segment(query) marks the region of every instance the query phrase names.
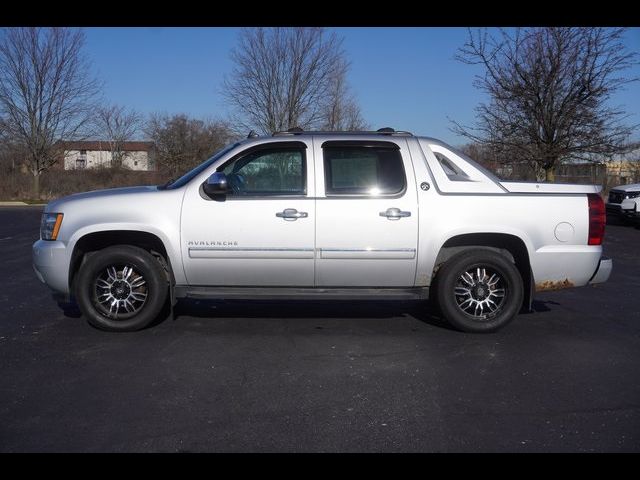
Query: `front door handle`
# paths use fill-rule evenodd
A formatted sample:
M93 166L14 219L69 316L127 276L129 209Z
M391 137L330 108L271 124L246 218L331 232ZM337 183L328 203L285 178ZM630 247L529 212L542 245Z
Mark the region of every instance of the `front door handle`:
M385 211L378 214L381 216L386 217L390 220L398 220L401 218L405 217L409 217L411 216L411 212L407 211L403 211L398 208L390 208Z
M276 217L283 218L286 220L295 220L299 218L307 218L309 213L305 212L299 212L295 209L291 208L288 208L284 210L284 211L276 213Z

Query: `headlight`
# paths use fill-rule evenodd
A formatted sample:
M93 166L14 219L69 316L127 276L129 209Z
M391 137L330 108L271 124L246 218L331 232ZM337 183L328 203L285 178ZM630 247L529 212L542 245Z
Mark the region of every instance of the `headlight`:
M63 217L63 213L43 213L41 220L40 232L40 236L42 240L56 240L57 238Z

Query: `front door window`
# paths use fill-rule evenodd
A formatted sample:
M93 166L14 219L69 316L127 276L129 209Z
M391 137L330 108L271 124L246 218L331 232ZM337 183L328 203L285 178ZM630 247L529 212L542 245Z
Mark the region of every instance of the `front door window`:
M300 196L306 194L306 184L305 157L303 149L269 149L250 153L225 166L222 170L225 174L232 195L245 196L260 196L287 195Z

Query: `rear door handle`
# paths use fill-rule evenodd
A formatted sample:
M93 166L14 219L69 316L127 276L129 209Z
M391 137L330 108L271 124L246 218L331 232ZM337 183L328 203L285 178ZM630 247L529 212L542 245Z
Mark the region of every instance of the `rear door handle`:
M305 212L299 212L295 209L291 208L288 208L284 210L284 211L276 213L276 217L283 218L286 220L295 220L299 218L307 218L309 213Z
M385 211L378 214L381 216L386 217L390 220L397 220L404 217L409 217L411 216L411 212L407 211L403 211L398 208L390 208Z

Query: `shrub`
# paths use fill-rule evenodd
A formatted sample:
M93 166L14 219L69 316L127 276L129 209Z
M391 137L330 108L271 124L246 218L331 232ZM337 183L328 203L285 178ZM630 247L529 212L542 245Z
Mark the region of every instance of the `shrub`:
M51 170L42 174L40 181L40 198L33 199L33 178L30 174L20 172L16 170L8 170L0 173L0 200L49 200L80 192L111 188L144 185L156 185L164 183L169 179L169 175L165 173L156 171L137 171L120 168L104 168L100 169L74 170Z

